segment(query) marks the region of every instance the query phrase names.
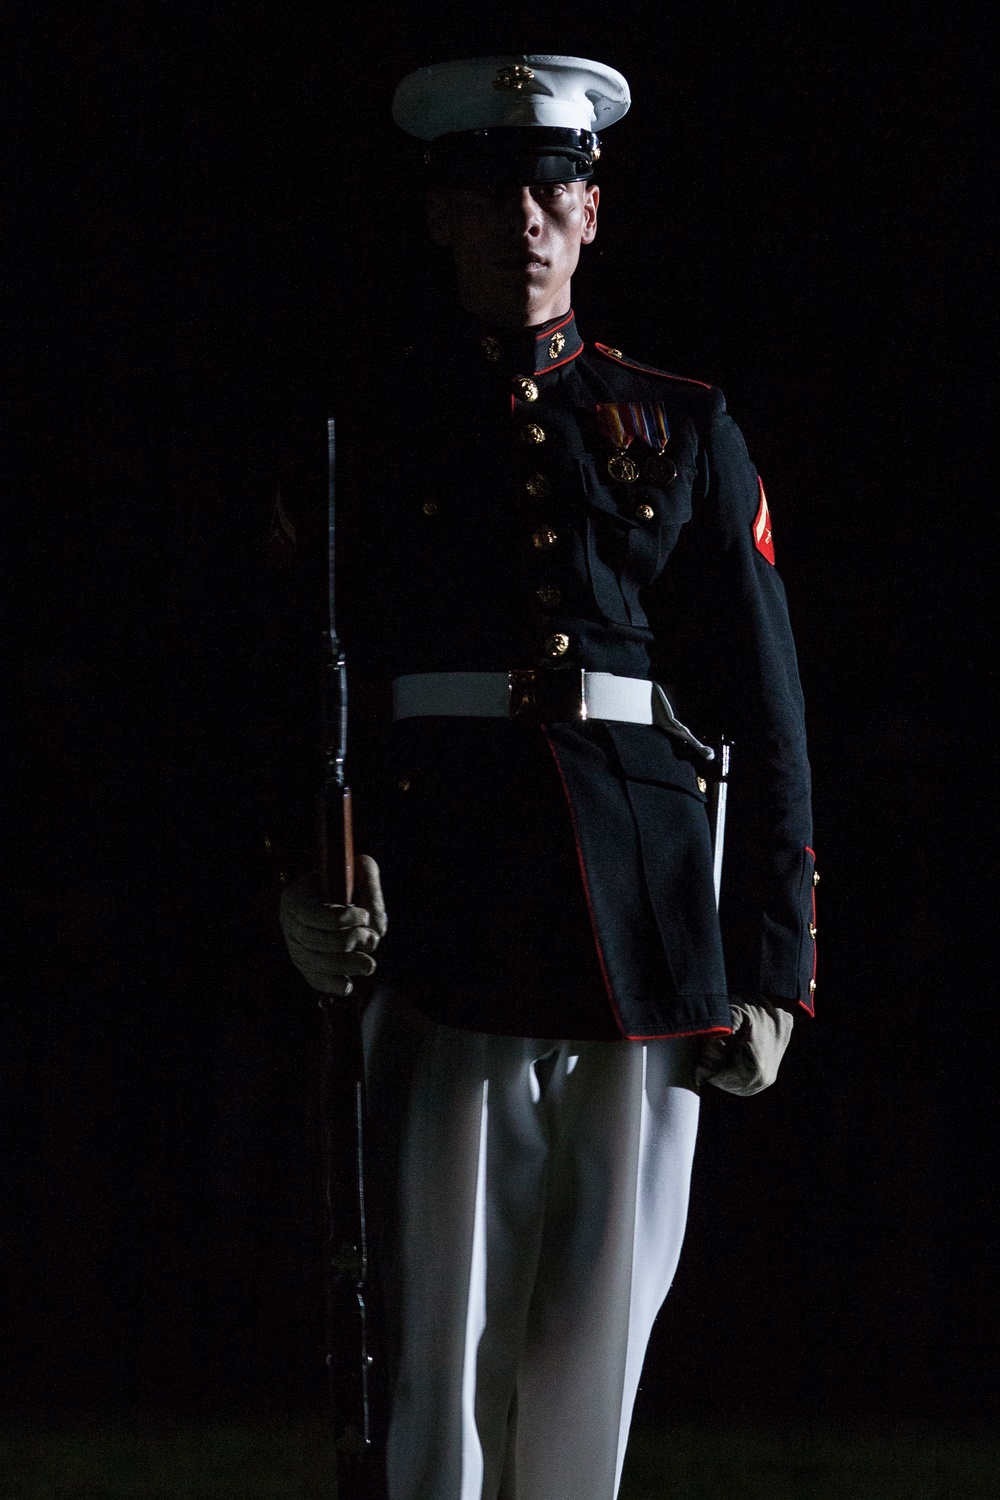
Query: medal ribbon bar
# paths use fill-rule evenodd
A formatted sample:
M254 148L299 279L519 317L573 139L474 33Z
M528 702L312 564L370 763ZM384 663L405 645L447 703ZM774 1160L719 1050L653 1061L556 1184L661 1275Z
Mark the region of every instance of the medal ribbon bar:
M659 403L599 403L596 408L598 422L602 435L620 452L626 451L635 437L659 454L663 452L669 440L670 430L664 407Z

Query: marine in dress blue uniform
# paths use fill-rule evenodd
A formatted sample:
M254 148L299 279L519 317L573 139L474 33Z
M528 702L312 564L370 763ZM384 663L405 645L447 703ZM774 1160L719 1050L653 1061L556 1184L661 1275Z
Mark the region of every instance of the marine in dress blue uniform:
M344 425L341 491L354 514L354 547L378 564L363 577L345 573L354 717L353 775L372 848L384 868L391 927L379 954L380 994L368 1013L372 1098L381 1145L384 1261L390 1273L392 1395L386 1472L392 1499L613 1500L646 1340L679 1256L697 1114L696 1061L705 1041L731 1035L734 998L786 1012L814 1008L814 864L801 692L763 485L717 388L662 371L583 335L568 307L539 325L518 327L459 310L386 372ZM601 149L597 133L629 107L626 80L586 59L523 56L441 65L405 79L396 95L396 121L425 142L430 182L446 189L587 181ZM717 905L707 804L714 767L704 747L724 735L736 743L736 769L721 905Z
M379 604L351 660L375 639L386 714L389 681L432 673L535 674L513 685L510 720L419 716L396 723L386 795L397 804L385 860L390 879L411 893L396 915L383 964L433 1018L495 1032L596 1035L645 1038L729 1030L729 991L812 1009L812 836L802 705L782 583L756 532L763 488L718 389L653 369L601 344L585 345L572 314L516 336L462 316L401 364L394 456L367 508L377 524L385 570L370 594ZM732 736L737 779L722 914L736 913L724 944L715 905L706 800L712 765L661 726L579 718L580 670L661 683L684 723L703 741ZM600 430L599 409L610 402L663 409L671 432L663 458L632 441L636 480L617 480L607 471L617 452ZM454 890L467 892L455 966ZM573 921L554 942L551 921L568 903ZM530 833L540 805L550 808L543 838ZM539 964L563 974L538 984ZM577 1011L586 994L586 1026Z

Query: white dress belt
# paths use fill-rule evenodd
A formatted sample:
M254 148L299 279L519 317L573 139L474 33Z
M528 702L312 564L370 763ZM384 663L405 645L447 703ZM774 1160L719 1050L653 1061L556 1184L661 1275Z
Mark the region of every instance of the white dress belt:
M653 724L652 682L601 672L565 670L557 672L452 672L409 674L395 679L392 686L394 720L420 716L464 716L514 718L536 711L544 717L547 707L554 718L600 719L641 724Z
M709 761L715 760L715 749L702 743L676 716L663 688L655 682L596 671L566 669L558 671L458 672L408 674L395 678L392 685L393 720L416 717L531 717L554 722L592 719L655 725L685 742Z

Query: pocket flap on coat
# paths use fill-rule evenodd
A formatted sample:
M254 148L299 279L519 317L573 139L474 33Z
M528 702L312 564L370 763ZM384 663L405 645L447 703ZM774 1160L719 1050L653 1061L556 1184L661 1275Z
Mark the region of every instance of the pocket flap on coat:
M656 485L640 481L632 484L616 483L604 475L593 457L588 455L578 460L588 504L629 528L638 525L649 526L652 518L639 516L639 506L650 506L656 521L662 525L680 525L691 517L692 512L691 473L682 469L669 485Z
M641 781L680 789L702 800L707 796L699 787L698 780L702 773L690 762L675 754L673 741L667 733L656 726L614 723L606 721L604 726L611 741L623 775L628 780Z

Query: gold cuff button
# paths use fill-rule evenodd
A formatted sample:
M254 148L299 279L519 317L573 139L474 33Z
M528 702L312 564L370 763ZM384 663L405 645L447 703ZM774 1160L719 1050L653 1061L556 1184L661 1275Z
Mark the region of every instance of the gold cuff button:
M608 354L617 359L622 359L623 355L621 350L613 347L608 347L607 352Z
M541 550L547 549L555 545L558 539L557 533L550 527L539 527L532 534L532 541L535 548Z
M514 379L514 391L524 401L530 403L538 399L539 391L536 383L528 377L520 376Z
M536 589L536 597L541 604L547 608L553 608L562 602L562 596L560 589L554 585L548 584L543 584Z
M439 510L438 502L428 499L423 502L422 507L423 514L430 517L436 515Z
M526 481L526 489L533 498L545 498L550 492L551 487L547 477L537 472Z
M569 636L563 633L557 633L547 639L544 645L545 654L554 657L561 657L568 651L570 643Z
M520 434L522 441L530 445L537 445L543 443L547 437L544 430L538 423L529 423L522 428Z
M636 508L636 515L638 519L648 521L654 519L655 515L654 508L648 504L642 504Z

